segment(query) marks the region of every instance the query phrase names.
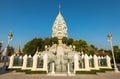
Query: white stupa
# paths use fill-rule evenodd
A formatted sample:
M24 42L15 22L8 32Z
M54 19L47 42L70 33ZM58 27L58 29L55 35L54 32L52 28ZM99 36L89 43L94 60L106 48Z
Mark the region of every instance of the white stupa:
M61 13L59 9L59 11L58 16L56 18L53 25L52 30L52 37L58 37L58 39L62 39L64 37L68 37L67 28L67 26Z

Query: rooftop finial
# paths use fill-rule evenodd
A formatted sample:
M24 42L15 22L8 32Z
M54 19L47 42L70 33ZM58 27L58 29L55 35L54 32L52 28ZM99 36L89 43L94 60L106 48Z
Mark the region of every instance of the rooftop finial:
M60 13L61 6L59 2L59 11Z

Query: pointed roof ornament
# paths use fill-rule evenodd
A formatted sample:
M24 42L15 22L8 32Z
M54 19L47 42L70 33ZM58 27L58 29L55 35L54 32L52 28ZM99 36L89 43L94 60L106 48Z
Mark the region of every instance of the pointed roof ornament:
M60 3L59 2L59 12L61 7Z
M59 7L58 5L59 9L59 14L60 12L61 6L59 2Z
M52 37L58 37L58 39L62 39L62 37L68 37L67 30L67 26L62 15L60 11L61 8L60 3L58 7L59 7L59 12L54 22L52 29L53 33L52 31Z
M19 44L18 48L14 54L18 56L21 55L22 55L21 48L20 50L20 46Z

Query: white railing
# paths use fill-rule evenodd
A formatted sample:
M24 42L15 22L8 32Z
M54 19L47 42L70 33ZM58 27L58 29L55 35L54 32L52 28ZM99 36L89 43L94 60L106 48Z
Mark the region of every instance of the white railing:
M109 56L107 55L103 57L104 56L99 57L101 56L95 56L97 55L91 56L93 55L88 56L87 54L80 56L77 54L75 54L74 57L74 73L77 71L90 71L92 69L99 70L101 68L110 68L111 69L112 68L111 65L110 59L111 60Z
M30 54L29 56L25 55L23 57L21 56L15 56L13 55L10 57L9 68L20 68L24 70L25 69L29 69L33 71L38 71L40 70L49 72L48 71L48 65L49 61L48 60L48 56L47 54L41 55L36 54L32 57ZM73 57L74 57L74 73L77 71L90 71L92 69L99 70L101 68L110 68L110 69L112 68L111 65L110 59L111 60L109 56L108 55L103 57L104 56L99 57L101 56L95 56L97 55L91 56L93 55L88 56L87 54L81 56L76 53L75 53ZM56 72L55 71L54 69L55 67L55 63L52 63L52 73ZM69 63L67 64L69 65ZM67 66L69 67L71 66Z

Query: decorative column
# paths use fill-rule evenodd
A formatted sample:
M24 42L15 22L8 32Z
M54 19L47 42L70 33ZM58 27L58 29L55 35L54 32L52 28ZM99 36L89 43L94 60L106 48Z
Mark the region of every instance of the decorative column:
M14 59L14 55L13 54L10 58L10 59L9 67L7 68L13 68Z
M43 69L47 71L48 73L48 66L47 68L48 63L47 65L48 61L47 58L48 60L48 55L46 53L43 58L43 62L44 60L43 65Z
M85 67L86 71L87 71L91 70L89 68L89 58L87 54L86 53L84 57L85 63Z
M95 54L93 58L94 60L94 68L97 70L99 70L98 63L98 58Z
M23 64L22 69L26 69L27 63L27 55L24 55L23 60Z
M50 73L54 74L55 72L54 68L55 70L55 63L53 61L52 66L52 72Z
M76 73L76 70L80 69L78 67L78 56L75 52L74 57L74 73Z
M107 66L108 68L112 68L111 65L110 59L111 60L109 56L107 55L106 54L106 58Z
M37 68L37 63L38 55L36 53L33 57L33 65L32 70L36 70Z

